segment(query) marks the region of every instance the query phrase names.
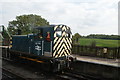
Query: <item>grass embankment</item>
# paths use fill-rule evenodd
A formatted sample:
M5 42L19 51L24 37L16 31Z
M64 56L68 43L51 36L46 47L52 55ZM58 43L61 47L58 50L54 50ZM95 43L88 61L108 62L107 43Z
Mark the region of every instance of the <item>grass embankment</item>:
M92 44L91 43L95 41L96 42L96 46L101 47L119 47L120 45L117 43L120 42L120 40L115 40L101 39L96 39L84 38L80 38L79 41L80 45L86 46L84 45L88 46Z

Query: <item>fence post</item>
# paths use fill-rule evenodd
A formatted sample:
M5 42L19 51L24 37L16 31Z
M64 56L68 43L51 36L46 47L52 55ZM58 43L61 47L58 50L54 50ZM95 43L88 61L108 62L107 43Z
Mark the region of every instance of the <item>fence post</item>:
M108 57L108 48L104 47L103 50L103 55L104 59L106 57Z
M79 54L79 45L77 45L77 54Z

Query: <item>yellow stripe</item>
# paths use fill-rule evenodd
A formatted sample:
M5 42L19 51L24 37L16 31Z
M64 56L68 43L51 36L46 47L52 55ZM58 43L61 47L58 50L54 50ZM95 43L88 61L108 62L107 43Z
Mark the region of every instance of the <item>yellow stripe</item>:
M70 37L69 40L72 45L72 41Z
M54 46L54 51L55 49L58 45L58 44L62 38L63 37L59 38L59 39L55 45Z
M68 50L64 44L65 49L64 53L66 57L69 53L70 54ZM68 53L65 52L66 50L67 52Z
M68 50L66 50L68 54L70 54Z
M57 51L56 49L53 54L53 58L54 57Z
M66 57L67 56L67 52L66 54L65 49L62 49L64 50L60 53L59 57L64 56L64 53ZM65 48L65 45L64 46Z
M61 48L60 47L59 52L58 49L55 50L56 53L58 50L58 52L56 56L57 58L59 54L60 56L58 57L61 57L63 50L62 49L64 46L64 50L68 51L67 52L67 53L64 51L66 57L68 52L69 55L70 54L65 45L64 43ZM62 51L60 54L61 49ZM60 46L60 45L59 44L59 46ZM54 55L55 57L55 54Z
M60 51L62 50L63 52L62 48L65 47L64 43L61 48L59 50L57 54L59 55L60 53L61 55Z
M58 26L61 28L62 28L62 25Z
M62 26L64 27L61 29L66 31L66 26Z
M39 60L26 57L18 56L21 58L33 61L40 63L45 63L43 61L39 61Z
M63 31L62 36L66 36L66 33L64 32Z
M59 55L61 50L62 50L63 46L62 44L62 46L57 53L57 57L56 55L57 58L58 56Z
M12 41L9 42L12 43Z
M57 36L54 40L54 44L58 38Z
M55 30L59 27L57 26L55 26L54 29Z
M62 43L63 39L60 44L59 43L56 50L58 50L62 44L63 42Z
M12 45L8 46L11 47L12 47Z
M11 49L12 45L12 38L10 38L10 44L9 46Z
M66 25L67 29L69 29L68 25L67 27Z
M64 37L65 44L67 45L68 49L70 48L65 39Z
M59 49L58 53L60 53L60 52L64 46L64 43L60 49Z
M72 47L70 42L67 37L66 39L70 47Z
M65 56L69 55L64 51Z
M71 54L71 44L70 44L70 41L67 39L67 42L66 39L64 38L62 40L60 44L56 43L54 48L55 51L54 52L53 56L55 56L55 57L61 57L63 52L62 48L64 48L66 50L66 52L64 51L65 55L67 56L68 55ZM62 44L63 41L66 43ZM56 47L58 48L55 50ZM70 50L70 52L68 50ZM60 53L62 51L62 53ZM67 49L69 49L67 50ZM66 44L66 45L65 45ZM68 44L69 44L69 45ZM62 45L62 46L61 45ZM69 45L70 45L70 46ZM58 51L58 52L57 52Z
M57 58L58 54L55 56L53 57Z
M54 34L54 37L58 37L56 35L56 31Z
M61 56L64 52L65 49L63 49L59 56L60 58Z
M60 54L60 58L62 56L64 56L64 53L66 57L67 55L67 54L64 49L64 52Z

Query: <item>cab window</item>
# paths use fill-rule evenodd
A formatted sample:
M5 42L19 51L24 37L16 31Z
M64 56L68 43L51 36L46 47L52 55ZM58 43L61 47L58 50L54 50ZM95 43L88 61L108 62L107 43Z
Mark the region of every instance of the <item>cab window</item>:
M67 29L66 32L66 37L71 38L71 31Z
M66 37L70 38L70 33L66 33Z
M34 29L33 33L36 34L42 34L42 29Z
M62 31L56 31L56 37L61 37L62 35Z
M43 30L41 29L35 29L33 33L37 35L34 37L41 39L43 38Z

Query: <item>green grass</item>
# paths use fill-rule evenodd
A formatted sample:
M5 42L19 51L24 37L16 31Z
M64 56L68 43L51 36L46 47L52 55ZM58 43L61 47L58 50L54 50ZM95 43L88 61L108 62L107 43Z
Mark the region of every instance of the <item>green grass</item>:
M114 40L100 39L96 39L84 38L80 38L79 41L80 45L84 45L88 46L91 45L91 44L94 40L96 42L96 46L103 47L116 47L120 46L119 44L118 46L118 41L120 41L120 40Z

